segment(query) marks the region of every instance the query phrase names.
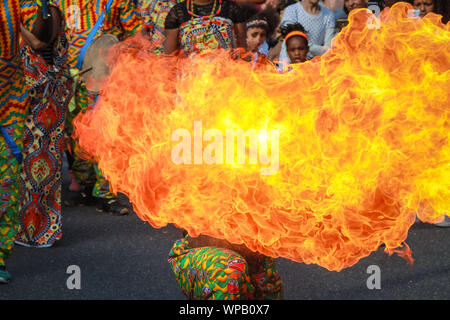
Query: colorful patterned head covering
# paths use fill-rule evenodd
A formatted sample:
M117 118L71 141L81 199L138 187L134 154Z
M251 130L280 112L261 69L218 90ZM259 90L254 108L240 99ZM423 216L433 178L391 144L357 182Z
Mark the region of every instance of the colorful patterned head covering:
M269 26L268 22L264 19L253 19L255 20L248 21L246 25L246 29L248 30L248 29L257 27L267 29L269 28Z

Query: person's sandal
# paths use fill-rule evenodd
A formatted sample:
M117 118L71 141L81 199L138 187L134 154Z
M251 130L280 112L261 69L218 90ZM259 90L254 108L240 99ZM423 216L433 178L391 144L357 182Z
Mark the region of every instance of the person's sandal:
M96 198L92 195L93 185L86 185L88 186L84 186L82 190L78 192L67 190L65 196L64 205L68 207L85 206L95 206L97 203L97 198Z
M445 216L443 221L438 223L435 223L435 226L439 227L448 228L450 227L450 217L446 215L447 216Z
M7 270L6 270L5 266L0 266L0 284L6 284L10 282L11 276Z
M130 211L129 207L120 203L116 198L111 198L113 199L102 199L102 211L103 211L115 216L122 216L127 215L131 212Z

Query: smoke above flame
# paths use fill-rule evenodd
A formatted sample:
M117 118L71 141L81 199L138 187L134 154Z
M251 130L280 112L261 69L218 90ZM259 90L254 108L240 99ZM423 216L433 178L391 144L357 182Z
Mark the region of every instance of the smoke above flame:
M421 19L407 17L410 5L401 3L381 12L379 29L369 28L366 23L371 14L367 9L351 12L349 25L335 38L332 49L319 59L292 66L293 70L281 75L270 68L252 69L252 64L241 60L233 60L228 52L220 51L186 59L175 56L154 56L151 52L151 44L137 37L115 47L111 52L113 67L95 109L76 118L76 135L83 150L97 161L113 190L128 195L138 216L158 229L172 223L195 236L203 234L245 245L252 250L274 257L281 257L338 271L351 266L384 244L388 253L396 252L412 261L411 252L404 242L417 214L421 221L432 223L441 221L450 210L450 146L449 142L450 64L450 24L443 25L438 15L430 14ZM261 175L259 164L175 164L171 158L171 151L176 143L170 139L173 131L182 128L193 132L194 121L201 121L204 128L213 128L225 133L226 129L279 130L279 170L274 175ZM204 141L202 151L209 145Z

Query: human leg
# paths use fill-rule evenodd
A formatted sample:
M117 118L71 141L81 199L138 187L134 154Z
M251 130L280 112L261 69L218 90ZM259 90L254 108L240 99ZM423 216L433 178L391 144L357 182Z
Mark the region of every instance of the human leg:
M11 277L5 268L6 259L11 256L17 231L18 223L19 199L20 198L19 185L20 165L18 160L11 150L4 136L0 134L0 268L0 283L7 283ZM23 146L22 142L23 130L23 121L3 127L9 136L20 150Z

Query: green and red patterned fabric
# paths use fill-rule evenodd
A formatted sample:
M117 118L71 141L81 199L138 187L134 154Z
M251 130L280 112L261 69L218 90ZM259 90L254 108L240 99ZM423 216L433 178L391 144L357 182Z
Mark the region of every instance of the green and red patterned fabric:
M26 84L21 65L21 59L19 53L19 37L21 17L20 0L2 0L0 3L0 126L7 126L18 121L23 121L27 113L28 107L28 98Z
M266 257L256 273L250 275L247 263L242 255L227 249L212 247L191 248L189 242L189 236L175 242L169 254L169 264L176 277L176 281L188 299L195 300L250 300L257 299L278 300L283 298L283 285L272 258Z

